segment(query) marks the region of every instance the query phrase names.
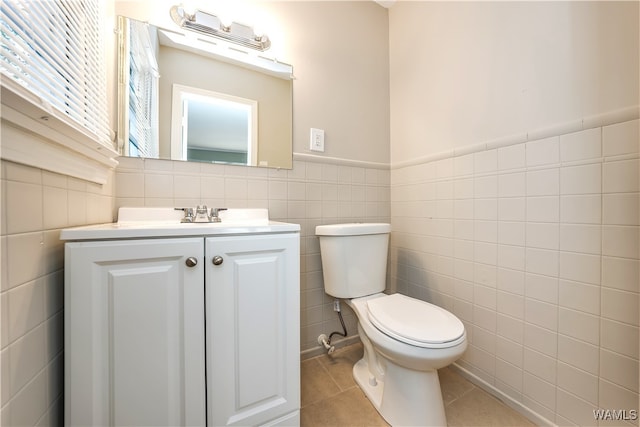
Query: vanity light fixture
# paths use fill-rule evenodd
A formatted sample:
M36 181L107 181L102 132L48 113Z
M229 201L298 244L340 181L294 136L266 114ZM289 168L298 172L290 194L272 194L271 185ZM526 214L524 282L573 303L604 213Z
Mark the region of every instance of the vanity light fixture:
M197 9L193 14L188 13L183 6L173 6L170 10L170 14L173 21L180 27L221 39L247 47L261 51L265 51L270 47L271 43L268 37L263 34L256 34L253 28L249 26L235 22L229 24L225 23L217 16Z

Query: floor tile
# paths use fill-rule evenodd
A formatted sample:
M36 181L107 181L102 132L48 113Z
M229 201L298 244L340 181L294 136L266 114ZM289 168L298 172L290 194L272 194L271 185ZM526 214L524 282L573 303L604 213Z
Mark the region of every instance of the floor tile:
M353 380L352 367L362 357L363 351L362 344L358 343L337 350L331 355L326 354L302 361L301 368L302 398L301 427L382 426L389 426L383 419ZM477 426L531 426L535 425L523 416L463 377L453 369L447 367L438 371L446 414L448 427Z

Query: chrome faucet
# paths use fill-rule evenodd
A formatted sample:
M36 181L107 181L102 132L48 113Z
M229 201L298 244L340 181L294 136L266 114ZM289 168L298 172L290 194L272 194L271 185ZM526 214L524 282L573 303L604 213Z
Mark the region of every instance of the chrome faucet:
M216 223L221 222L221 218L219 216L219 212L222 211L227 210L227 208L213 208L209 211L206 205L198 205L195 209L195 214L194 212L194 208L175 208L175 210L180 210L184 212L184 216L181 220L181 223L191 223L214 222Z
M221 222L221 218L219 216L219 212L227 210L227 208L211 208L211 213L209 217L209 221L212 222Z

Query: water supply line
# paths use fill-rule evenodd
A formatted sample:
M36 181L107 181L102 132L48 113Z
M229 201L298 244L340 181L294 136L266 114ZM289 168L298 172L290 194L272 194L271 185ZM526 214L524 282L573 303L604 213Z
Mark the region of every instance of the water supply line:
M343 337L347 337L347 332L346 328L341 311L340 300L335 299L333 308L338 314L341 325L343 330L342 332L336 331L332 332L328 338L325 334L321 334L318 338L318 343L324 347L328 352L328 354L332 354L335 350L335 346L331 346L331 341L334 335L339 335Z

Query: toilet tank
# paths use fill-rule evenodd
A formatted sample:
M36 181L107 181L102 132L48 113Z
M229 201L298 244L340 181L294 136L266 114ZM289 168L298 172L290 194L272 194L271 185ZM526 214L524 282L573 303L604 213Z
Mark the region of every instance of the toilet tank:
M387 257L390 228L390 224L382 223L350 223L346 224L322 225L316 227L316 234L319 238L324 279L325 292L333 297L350 299L382 292L385 288L386 280Z

